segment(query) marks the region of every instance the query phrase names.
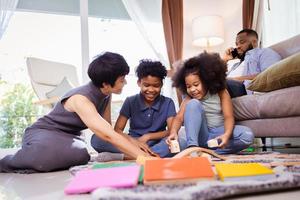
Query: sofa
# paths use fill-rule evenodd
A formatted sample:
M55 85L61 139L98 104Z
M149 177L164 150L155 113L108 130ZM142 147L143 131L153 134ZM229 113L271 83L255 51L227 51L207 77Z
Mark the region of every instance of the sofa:
M262 138L263 145L265 146L266 138L281 137L300 137L300 34L294 37L269 47L271 48L280 54L283 59L280 62L276 63L260 74L252 81L248 89L254 90L254 94L238 97L232 99L235 119L237 124L248 126L253 130L255 137ZM294 71L288 71L292 66ZM264 83L261 83L262 79ZM269 74L273 73L272 76Z

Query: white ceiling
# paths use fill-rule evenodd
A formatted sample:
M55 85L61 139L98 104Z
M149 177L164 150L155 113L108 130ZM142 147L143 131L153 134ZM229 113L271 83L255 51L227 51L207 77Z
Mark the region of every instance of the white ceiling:
M79 16L80 4L80 0L19 0L17 7L17 10L21 11L38 12L52 13L56 14L75 15ZM122 19L129 20L130 18L121 0L88 0L89 4L89 15L94 17L114 19ZM151 3L147 6L151 8ZM142 0L145 1L147 0Z

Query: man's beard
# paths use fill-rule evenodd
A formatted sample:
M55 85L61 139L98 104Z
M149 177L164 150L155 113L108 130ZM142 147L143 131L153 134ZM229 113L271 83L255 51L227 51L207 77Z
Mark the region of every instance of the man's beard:
M246 51L241 54L242 55L238 54L237 58L241 59L240 60L240 61L244 61L245 57L245 56L247 52L248 51L253 49L253 45L250 43Z

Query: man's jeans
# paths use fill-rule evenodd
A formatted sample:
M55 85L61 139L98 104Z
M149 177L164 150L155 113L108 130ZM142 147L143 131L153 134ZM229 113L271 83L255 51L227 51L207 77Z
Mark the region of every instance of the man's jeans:
M200 101L195 99L193 99L186 105L186 109L184 115L184 122L185 130L186 134L179 134L179 140L181 148L192 146L197 146L201 147L208 148L207 141L223 134L224 132L224 126L213 128L208 128L205 116L203 107ZM216 149L216 152L220 154L225 154L236 153L248 147L253 142L254 136L250 128L244 126L236 125L234 127L233 133L227 145L224 149Z
M234 80L227 79L226 82L227 85L227 89L232 99L233 98L241 96L246 95L247 95L247 92L245 88L245 85L241 82Z

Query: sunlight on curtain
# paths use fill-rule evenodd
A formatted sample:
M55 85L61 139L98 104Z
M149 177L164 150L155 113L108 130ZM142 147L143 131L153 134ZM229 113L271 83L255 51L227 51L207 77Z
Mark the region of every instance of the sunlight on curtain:
M15 10L17 6L18 2L18 0L0 0L0 39L1 39L8 25L9 21Z
M162 0L122 0L123 3L129 15L148 44L152 49L160 61L165 65L167 69L170 69L170 65L168 61L168 57L167 52L164 35L161 10L162 10ZM167 96L175 100L177 99L176 95L173 90L171 86L171 81L169 77L167 77L164 83L164 86L162 91L163 95Z
M167 61L167 54L162 23L161 8L162 4L161 0L154 0L150 1L146 0L122 0L123 3L128 13L132 20L136 25L138 29L144 38L155 53L161 62L167 67L170 65Z
M278 0L266 1L264 3L264 24L263 29L264 33L263 40L263 46L269 46L280 41L287 39L300 33L300 0L284 0L286 1Z
M264 0L256 0L254 6L253 20L252 25L252 29L253 29L257 32L259 37L258 38L258 43L261 48L262 44L263 26L262 28L263 24L264 6Z

